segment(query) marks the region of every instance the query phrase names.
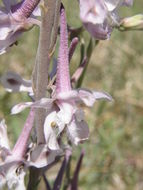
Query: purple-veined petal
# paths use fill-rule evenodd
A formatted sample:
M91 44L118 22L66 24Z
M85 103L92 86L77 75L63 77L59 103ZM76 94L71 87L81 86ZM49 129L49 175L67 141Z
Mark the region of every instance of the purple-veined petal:
M23 91L31 93L33 93L31 81L30 80L26 80L22 78L19 74L12 72L8 72L4 74L1 78L1 80L0 80L5 89L9 92L16 92Z
M81 142L88 139L89 135L89 129L87 123L83 120L79 121L75 118L77 117L74 117L71 122L67 127L67 135L69 139L73 144L77 145Z
M57 141L57 136L56 131L55 131L57 127L56 120L56 113L57 115L56 111L54 111L49 114L48 115L45 120L44 125L44 134L46 142L50 150L56 150L60 149L60 148Z

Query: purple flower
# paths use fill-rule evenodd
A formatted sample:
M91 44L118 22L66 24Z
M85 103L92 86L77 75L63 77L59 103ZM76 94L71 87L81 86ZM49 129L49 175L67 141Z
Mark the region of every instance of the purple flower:
M2 54L6 52L15 42L16 44L17 39L23 32L28 30L35 24L39 25L39 21L34 18L35 17L30 17L32 13L36 7L39 2L39 0L34 1L34 0L28 1L30 0L23 0L19 3L13 3L16 1L4 0L3 1L4 5L5 6L0 8L0 54Z
M82 103L90 107L96 102L94 101L101 99L112 100L111 96L105 93L96 91L92 91L85 89L78 89L76 90L72 89L71 84L69 70L69 57L68 40L67 27L64 8L61 9L60 34L60 41L59 54L57 66L57 71L56 86L50 98L42 98L41 100L34 102L28 102L19 104L13 107L12 114L15 114L21 111L27 107L33 107L37 108L41 107L46 109L47 113L47 116L45 120L44 127L44 133L46 142L50 150L54 150L55 151L61 148L58 143L57 139L60 134L65 131L69 140L74 144L77 145L84 140L88 139L89 135L89 131L88 126L84 118L84 113L82 109L80 109L78 105Z
M87 0L79 0L80 6L80 17L82 21L84 26L91 35L97 39L102 40L109 39L109 38L114 27L118 25L119 18L118 15L118 9L123 5L130 6L133 4L133 0Z
M25 190L24 180L25 172L25 167L27 167L26 158L25 160L25 155L27 147L27 143L30 135L31 130L33 126L34 118L34 111L32 108L25 124L21 134L16 143L13 149L14 150L10 150L9 144L7 136L7 126L6 126L4 121L3 120L0 124L0 190L2 186L7 185L8 189L18 189Z

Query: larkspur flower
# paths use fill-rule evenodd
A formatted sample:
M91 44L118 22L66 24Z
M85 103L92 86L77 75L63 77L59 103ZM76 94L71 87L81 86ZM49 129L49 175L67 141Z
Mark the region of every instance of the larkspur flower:
M84 26L91 35L97 39L102 40L109 39L109 38L114 27L118 25L119 21L118 11L121 6L130 6L133 4L133 0L87 0L79 0L80 8L80 17L82 21Z
M97 91L92 91L85 89L72 89L71 84L69 72L69 57L68 40L67 27L64 8L61 9L60 34L60 41L59 54L57 66L56 87L50 98L42 98L41 100L34 102L29 102L21 103L13 107L11 112L14 114L18 113L27 107L33 107L37 108L41 107L46 109L47 113L47 116L45 120L44 127L44 133L46 142L50 150L59 150L60 148L58 143L57 138L63 131L66 131L68 138L73 144L77 145L84 140L88 139L89 135L89 131L88 126L84 118L84 114L83 110L78 108L78 104L83 103L87 106L92 107L95 101L101 99L112 100L111 96L103 92Z
M25 155L27 147L27 142L29 138L31 130L33 125L34 119L34 111L35 110L31 109L30 113L27 119L22 132L15 145L13 149L14 150L10 150L9 144L7 136L7 128L4 121L1 121L0 126L0 188L5 185L7 185L8 189L25 190L24 180L25 174L25 167L27 167L26 158L25 160Z
M3 0L3 3L5 7L1 7L0 10L0 54L2 54L6 52L12 45L16 43L17 40L23 32L29 30L34 24L39 25L40 23L35 17L31 16L34 10L38 4L40 0L22 0L20 3L18 2L7 0ZM38 11L35 12L36 16Z

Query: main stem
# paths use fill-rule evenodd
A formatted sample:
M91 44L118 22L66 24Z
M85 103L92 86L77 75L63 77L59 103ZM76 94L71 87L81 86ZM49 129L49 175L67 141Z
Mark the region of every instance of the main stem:
M50 61L49 51L51 42L51 38L52 30L54 19L55 12L56 0L45 0L43 10L43 12L41 24L39 42L38 52L37 63L37 70L36 89L36 100L38 100L46 96L46 92L48 83L48 69ZM43 109L38 109L36 114L37 122L36 120L37 127L36 125L37 135L37 142L38 144L43 143L45 143L44 133L43 132L43 128L45 117L45 110Z
M42 15L40 33L39 39L39 43L36 58L36 63L35 68L33 72L33 81L34 87L36 84L35 94L36 100L38 100L46 96L46 92L48 83L48 69L50 61L50 55L49 57L50 51L52 29L54 22L54 15L59 13L55 12L55 8L57 0L44 0L44 4L42 8ZM41 108L42 109L37 109L36 114L36 126L37 144L41 144L45 143L45 140L43 130L44 122L46 114L45 110ZM27 190L33 190L37 189L40 178L42 174L42 169L32 168L30 170L29 181L28 185Z

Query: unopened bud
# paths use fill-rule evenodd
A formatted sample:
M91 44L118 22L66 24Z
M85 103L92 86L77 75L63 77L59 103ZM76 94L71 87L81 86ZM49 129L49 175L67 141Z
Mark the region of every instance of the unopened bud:
M121 20L119 28L119 30L123 31L132 30L143 30L143 14L140 14L130 17L125 18Z

